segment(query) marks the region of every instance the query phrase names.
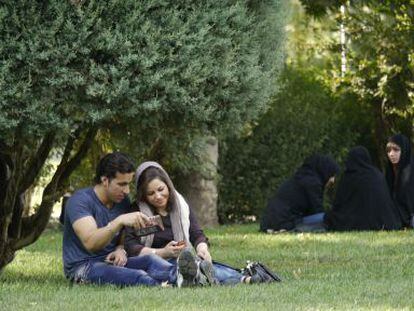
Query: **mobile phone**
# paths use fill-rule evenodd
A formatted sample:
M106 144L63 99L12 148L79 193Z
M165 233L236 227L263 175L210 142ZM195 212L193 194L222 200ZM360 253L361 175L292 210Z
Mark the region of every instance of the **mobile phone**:
M146 227L140 228L135 231L135 234L138 236L143 236L156 233L157 232L164 230L164 226L160 215L155 215L157 216L149 217L150 222L148 223Z
M181 240L180 242L179 240L175 246L182 246L186 244L185 241L186 240Z

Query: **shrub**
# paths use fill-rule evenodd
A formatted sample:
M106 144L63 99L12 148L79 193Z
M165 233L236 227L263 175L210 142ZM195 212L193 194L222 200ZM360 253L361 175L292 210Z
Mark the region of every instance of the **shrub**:
M315 75L311 72L287 67L281 77L281 89L272 101L270 108L255 125L250 125L241 138L229 137L221 146L220 171L222 176L220 185L219 206L220 222L244 221L250 215L259 216L264 208L269 197L286 177L291 175L302 162L306 156L316 152L328 153L340 161L358 137L359 119L354 115L358 113L352 98L337 97L321 82L315 79Z

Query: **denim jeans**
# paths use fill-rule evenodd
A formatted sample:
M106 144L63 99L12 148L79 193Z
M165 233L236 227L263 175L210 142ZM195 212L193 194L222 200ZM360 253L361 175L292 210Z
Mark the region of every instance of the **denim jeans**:
M222 285L234 285L240 283L243 275L237 270L231 267L221 263L215 262L213 262L213 267L216 280ZM175 259L168 259L171 264L177 265L177 260Z
M81 266L78 270L83 271L83 276L79 280L87 283L102 284L112 284L122 286L144 285L149 286L155 286L167 281L172 284L176 284L176 278L177 270L176 266L156 255L144 255L142 256L129 257L127 263L124 267L114 266L101 261L90 261L84 265Z
M315 224L319 224L323 223L323 221L325 213L323 212L315 214L314 214L307 216L303 217L302 222L302 224L310 225Z
M234 285L240 283L243 276L239 271L229 266L220 263L214 262L213 265L215 276L219 283L223 285Z
M321 212L321 213L314 214L307 216L303 217L301 222L297 224L295 228L294 227L294 231L299 232L323 232L325 231L324 218L325 213Z

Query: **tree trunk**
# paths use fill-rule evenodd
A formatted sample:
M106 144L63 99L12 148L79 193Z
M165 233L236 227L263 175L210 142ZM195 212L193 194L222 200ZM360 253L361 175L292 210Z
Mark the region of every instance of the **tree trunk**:
M13 167L11 157L5 153L4 144L0 144L3 148L0 152L0 272L2 271L3 267L13 260L14 256L14 252L9 245L8 240L9 226L12 220L10 209L6 208L9 203L9 197L7 191L9 187Z
M54 135L46 135L38 147L29 154L27 150L18 146L11 147L6 151L0 149L0 186L1 190L0 195L0 271L13 260L16 251L35 242L39 237L48 224L54 203L63 195L65 182L73 171L80 163L88 151L97 131L97 128L79 128L75 133L67 138L66 145L60 162L51 180L45 188L40 205L36 213L25 218L23 214L24 206L24 194L34 183L54 145ZM29 160L22 161L24 157Z
M8 244L6 244L1 247L0 256L0 275L3 270L4 267L8 264L14 259L15 253L14 249ZM2 226L1 222L0 225L1 226Z
M188 203L196 215L199 223L202 227L209 227L218 225L217 204L217 199L218 195L217 188L217 174L218 152L218 140L214 137L209 137L204 139L206 140L205 159L203 159L205 170L202 172L194 172L185 177L184 188L183 193Z

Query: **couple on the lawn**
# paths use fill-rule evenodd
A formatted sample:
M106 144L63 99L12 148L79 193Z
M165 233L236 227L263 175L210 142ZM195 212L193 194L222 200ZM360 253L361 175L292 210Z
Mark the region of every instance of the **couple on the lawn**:
M165 170L157 162L143 162L135 172L133 162L124 154L115 152L106 155L100 161L96 169L95 186L79 190L73 194L66 204L65 213L63 245L63 253L64 271L67 278L79 283L112 284L124 286L136 285L159 286L190 286L219 284L260 283L278 280L277 276L257 262L241 271L220 263L213 262L208 247L208 240L199 226L193 213L183 197L176 191L172 182ZM150 224L153 215L160 215L165 229L143 236L136 229L145 228ZM137 196L135 203L131 204L128 197L134 174Z

